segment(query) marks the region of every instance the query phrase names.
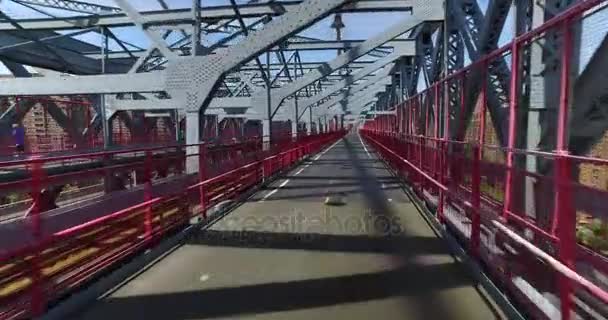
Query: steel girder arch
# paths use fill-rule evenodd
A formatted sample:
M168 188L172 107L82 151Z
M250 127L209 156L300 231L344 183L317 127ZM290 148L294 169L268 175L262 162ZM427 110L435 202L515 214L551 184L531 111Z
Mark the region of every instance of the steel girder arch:
M410 34L410 39L414 39L416 42L416 53L411 62L408 72L410 76L406 78L401 77L400 81L401 91L407 94L408 97L413 95L417 92L418 80L421 72L426 75L431 73L432 59L427 58L432 55L433 48L432 35L440 24L437 22L425 22L418 26L416 30ZM401 84L402 80L408 80L405 84Z
M537 112L531 112L527 124L527 132L530 148L537 148L541 150L554 151L556 143L557 119L560 93L562 57L560 53L563 37L560 30L554 28L547 31L540 46L533 46L531 52L529 52L530 68L529 72L532 76L529 95L530 105ZM570 82L573 86L573 96L570 100L570 106L573 113L571 117L573 126L578 124L574 120L581 121L578 126L588 127L590 123L585 123L585 117L580 117L575 110L584 105L590 107L601 100L601 87L606 85L600 81L604 77L592 69L605 66L605 56L599 58L598 54L606 54L601 44L589 65L577 79L575 74L570 74ZM578 1L572 0L546 0L544 6L534 3L532 11L532 28L536 27L559 14ZM572 56L570 66L571 70L578 70L580 47L581 22L579 21L572 29ZM552 168L551 161L538 161L537 168L541 173L548 173ZM581 151L585 149L584 144L579 146ZM575 134L574 127L568 133ZM542 77L535 77L536 74L542 74ZM591 147L590 143L585 147Z
M424 21L429 20L442 20L438 12L441 7L441 3L437 1L412 0L413 5L413 12L412 16L402 20L387 30L376 36L367 40L361 44L345 52L326 64L322 67L309 72L303 77L279 89L270 97L259 95L254 97L253 104L265 105L269 105L274 113L280 106L283 100L309 85L321 79L380 46L405 33Z
M608 37L605 37L601 44L587 66L574 85L573 105L571 118L570 141L570 149L574 154L581 155L587 153L590 149L605 133L608 128L608 114L606 106L608 103L608 81L606 71L608 68ZM555 140L555 135L548 135L542 140Z
M318 94L301 101L299 106L304 108L317 103L329 97L335 93L349 86L353 86L358 81L362 80L374 72L377 72L375 76L364 82L365 83L377 80L379 75L381 79L390 73L394 66L394 62L404 56L411 56L414 54L413 43L409 45L404 46L400 45L395 46L395 51L391 54L384 58L379 59L370 65L354 73L345 76L344 79L338 82L334 85L325 89Z
M446 14L444 24L445 31L444 34L444 75L447 76L463 68L464 64L464 52L461 29L457 22L456 16L457 12L457 4L453 1L446 1ZM455 113L459 112L460 94L458 83L447 83L444 95L446 103L443 104L447 111L450 121L457 118ZM453 128L456 126L449 126Z
M225 55L214 55L171 58L165 74L165 89L175 99L179 99L186 107L187 144L194 144L200 141L199 117L201 112L205 110L212 98L212 94L220 81L227 73L253 59L263 52L273 47L291 35L296 33L328 15L335 9L345 4L348 0L308 0L300 4L277 19L268 23L262 28L251 33L247 37L237 44ZM196 172L198 168L198 160L196 156L190 156L187 165L188 172ZM187 154L197 154L197 148L193 147L187 149Z
M49 114L63 129L67 131L71 138L79 145L84 142L83 135L75 126L55 102L49 101L46 106ZM0 124L2 132L10 131L10 126L14 123L20 122L23 118L36 103L33 101L29 101L18 106L14 104L0 116ZM22 65L14 62L2 59L2 62L15 77L28 78L32 77L31 73Z
M464 46L465 45L471 61L476 61L485 54L489 53L498 48L498 41L511 6L512 0L490 0L484 16L476 0L458 0L453 7L453 17L460 28ZM508 102L510 70L504 58L495 61L488 66L489 71L487 89L488 108L491 114L491 118L501 145L506 145L507 115L506 109L501 107ZM455 130L466 127L472 117L481 89L484 70L478 68L472 71L467 80L467 92L473 93L465 96L464 116L458 117L464 121L463 127L459 124L450 126ZM450 133L454 136L460 132L455 132Z
M437 63L441 60L436 56L441 53L442 30L441 23L425 23L423 28L420 31L416 38L416 46L417 51L416 53L417 63L422 64L422 71L428 88L431 84L438 80L441 63ZM411 83L408 89L410 97L417 89L418 79L415 79L415 82ZM438 33L434 42L433 40L433 34Z

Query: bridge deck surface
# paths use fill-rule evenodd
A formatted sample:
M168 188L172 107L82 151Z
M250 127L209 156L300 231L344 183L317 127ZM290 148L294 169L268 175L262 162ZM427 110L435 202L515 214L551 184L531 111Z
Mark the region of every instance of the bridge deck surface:
M303 164L255 195L208 230L198 232L172 253L74 318L79 319L273 319L494 319L504 317L463 266L450 254L442 239L438 238L384 166L356 135L351 134L327 150Z

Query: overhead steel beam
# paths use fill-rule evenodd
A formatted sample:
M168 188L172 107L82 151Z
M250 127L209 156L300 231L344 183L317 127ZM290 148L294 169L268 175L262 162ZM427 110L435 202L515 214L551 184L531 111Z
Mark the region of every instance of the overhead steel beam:
M320 68L309 72L303 77L277 90L273 95L270 104L275 114L284 99L320 79L330 74L385 43L403 34L417 25L426 20L440 20L441 16L433 10L427 11L429 6L436 5L435 9L440 9L436 6L440 2L433 2L430 4L417 4L421 7L416 6L416 10L421 9L420 13L415 12L409 17L400 21L387 30L340 55ZM254 104L264 105L268 103L266 97L262 95L259 95L254 98Z
M134 25L133 21L123 14L114 14L112 15L82 16L65 19L56 18L52 19L47 18L37 19L21 19L17 21L27 30L60 30L94 26L121 27ZM406 11L411 10L417 0L360 0L352 2L337 10L337 12L349 12ZM253 18L268 15L274 16L283 14L287 11L297 8L304 0L298 1L275 1L267 3L243 5L239 8L242 18ZM193 18L190 9L174 9L170 10L141 12L148 25L192 24ZM236 16L231 6L201 7L201 15L204 21L214 21L224 19L234 19ZM7 23L0 23L0 31L15 30L15 27Z
M323 104L326 102L339 101L342 99L351 95L357 94L367 88L379 86L385 86L391 84L391 78L390 74L392 71L392 66L388 66L376 75L368 80L361 83L348 89L342 91L328 100L321 103Z
M348 50L364 42L366 40L343 40L339 41L331 40L316 40L307 42L295 41L286 41L279 47L270 48L269 51L292 50L308 51L323 50ZM129 52L123 51L112 51L108 52L109 59L121 59L137 57L147 54L145 50L129 50ZM242 31L238 31L210 46L209 50L216 52L222 52L222 50L230 50L230 46L224 43L235 38L242 34ZM390 50L401 42L409 42L409 39L397 39L375 49L378 56L384 56L390 54ZM97 59L101 58L99 51L93 52L85 52L86 57ZM172 48L173 51L182 50L179 48ZM249 29L253 30L252 25L249 25Z
M133 7L125 0L113 0L128 16L134 23L138 27L143 31L152 42L155 47L167 58L171 58L176 56L176 54L168 48L168 46L163 37L154 30L148 30L145 24L149 22L142 16L142 14Z
M12 0L16 2L45 7L49 8L65 10L74 12L87 13L101 14L116 13L120 13L121 9L119 8L84 2L72 0Z
M354 101L348 104L346 108L351 115L355 115L359 114L364 110L367 108L372 108L370 107L375 106L379 99L377 98L378 93L374 95L370 95L362 97L356 101ZM344 107L341 106L340 107L343 111Z
M377 94L386 90L386 86L391 84L390 78L385 78L385 79L369 86L359 91L343 92L333 97L327 101L319 105L318 108L328 108L340 103L346 108L350 102L351 103L363 97L371 96L375 96Z
M93 50L98 48L74 39L70 37L63 36L58 33L42 31L33 31L25 30L21 32L14 31L10 32L0 32L0 47L3 47L2 55L6 58L19 63L42 68L79 74L92 74L99 73L101 69L100 54L98 59L80 54L79 51L84 50ZM131 63L124 60L115 60L113 61L106 61L106 70L110 73L125 72ZM51 48L66 61L70 64L65 66L63 61L52 56L45 50L40 49L33 39L42 43Z
M116 111L151 110L161 110L180 109L181 107L174 99L156 99L152 100L146 99L117 99L108 99L108 109ZM235 109L247 109L251 107L251 97L225 97L221 98L214 98L208 107L208 109L224 109L228 108Z
M163 72L150 72L148 73L126 74L100 75L82 76L66 76L49 78L45 77L38 77L23 79L0 79L0 95L14 96L15 95L51 95L100 94L124 93L139 92L160 92L165 90L165 86Z
M392 63L403 56L410 56L415 54L415 42L411 42L406 45L396 47L394 52L385 58L380 59L366 67L354 73L345 76L344 79L332 86L324 89L321 93L307 99L301 101L300 106L304 108L317 103L338 91L360 80L378 70ZM387 70L385 76L390 71L391 68L386 68ZM386 71L380 71L380 73L384 73Z
M71 138L79 145L83 142L83 137L76 127L54 101L48 101L45 105L49 114L63 129L67 131ZM0 117L0 126L2 125L6 127L0 129L6 130L12 123L20 122L27 113L35 104L34 100L31 102L25 103L20 106L21 110L17 111L15 105L10 106ZM2 62L11 72L15 77L24 78L28 78L32 77L31 73L22 65L10 61L2 60Z
M172 60L167 69L166 84L167 91L175 98L179 98L185 102L186 108L191 113L196 112L211 100L213 92L222 78L229 72L253 59L266 50L273 47L291 35L297 33L318 20L328 15L331 11L347 2L349 0L308 0L283 15L282 19L272 20L261 29L253 32L242 41L234 45L232 49L225 55L210 55L199 57L191 57Z

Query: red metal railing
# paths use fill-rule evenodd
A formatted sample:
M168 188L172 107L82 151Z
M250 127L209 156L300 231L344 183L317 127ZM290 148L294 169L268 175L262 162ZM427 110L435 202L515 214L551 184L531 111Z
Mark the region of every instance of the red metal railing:
M25 153L39 155L53 152L80 151L96 148L102 148L104 144L102 133L91 130L87 130L96 112L92 103L87 97L33 96L17 96L6 99L14 103L18 121L25 128ZM116 116L112 121L113 131L110 133L113 145L124 146L174 144L176 140L175 124L169 126L160 118L143 118L144 126L139 132L131 133L120 116ZM0 140L0 155L13 155L17 153L14 138L9 135ZM80 124L73 127L73 131L64 129L55 118L58 115L73 124ZM49 111L51 106L56 107L54 116ZM86 131L86 136L81 134Z
M32 239L21 246L0 254L0 319L13 319L41 315L49 304L119 261L155 244L165 235L186 226L193 217L206 217L207 210L220 202L237 197L254 186L290 167L308 155L316 152L342 136L344 132L333 132L319 135L302 137L261 152L258 147L239 146L244 153L239 156L240 161L231 162L222 157L220 166L210 154L218 152L234 153L221 145L214 149L199 144L199 153L187 156L179 151L185 146L145 148L135 150L106 152L0 163L1 168L13 168L20 165L28 168L31 177L13 184L28 185L36 203L43 187L67 178L63 174L52 176L44 174L49 168L48 163L68 161L115 158L121 155L134 156L144 154L143 158L134 163L106 166L77 172L77 176L91 174L103 175L110 171L126 169L142 170L143 197L141 201L124 209L109 213L57 231L49 232L43 225L40 212L34 207L29 220ZM184 175L177 186L164 193L154 192L152 173L165 169L167 163L173 163L177 174L182 172L188 156L197 156L199 163L199 176ZM255 145L261 146L260 139L256 139ZM5 183L0 188L11 188Z
M478 259L504 290L509 292L531 317L543 319L605 316L608 312L608 262L607 255L608 233L606 211L608 207L608 192L605 186L594 185L573 174L590 167L601 172L608 172L608 159L571 154L568 117L577 102L572 97L573 34L582 20L602 10L603 0L586 0L576 4L537 29L518 37L511 43L435 83L429 88L395 107L393 115L383 115L365 123L361 134L403 178L409 182L418 196L436 208L436 218L468 248L471 256ZM528 50L537 42L551 37L559 39L559 69L554 76L558 79L559 97L541 106L524 94L523 64ZM531 114L535 108L545 108L548 125L542 129L544 148L528 147L522 119L522 113ZM501 64L507 66L511 81L506 84L506 102L496 98L497 92L489 92L488 81L498 79L495 69ZM503 123L497 115L487 116L490 102L495 104L494 112L506 110ZM473 113L473 126L465 116L467 111ZM466 109L468 100L473 100L474 111ZM490 140L504 140L503 148ZM585 219L592 219L588 234ZM481 79L479 89L473 85L477 79ZM453 111L450 106L461 108ZM493 125L486 122L493 119Z

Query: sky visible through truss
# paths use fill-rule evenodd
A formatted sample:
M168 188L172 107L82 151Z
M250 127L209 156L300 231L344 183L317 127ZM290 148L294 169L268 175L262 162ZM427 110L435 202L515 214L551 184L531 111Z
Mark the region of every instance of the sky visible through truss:
M346 27L343 31L343 39L350 40L359 40L369 38L381 32L404 17L408 13L398 12L392 13L352 13L342 15ZM583 26L582 48L579 66L582 70L599 44L608 31L608 14L604 10L600 14L596 14L586 21ZM34 18L43 18L48 16L16 3L10 0L0 0L0 10L15 19ZM299 35L326 40L335 40L335 32L330 27L334 16L330 16L304 31ZM120 28L112 28L113 33L121 39L143 48L148 47L150 42L141 31L134 27L122 27ZM336 55L336 50L318 51L301 52L303 61L327 61L333 59ZM132 6L141 11L162 10L160 4L154 0L129 0ZM498 45L507 44L513 37L513 14L509 14ZM102 39L98 34L91 32L76 37L77 39L97 45L101 45ZM170 9L185 8L190 8L193 0L165 0ZM60 17L65 17L81 14L62 10L43 8L47 13ZM201 0L202 6L223 6L230 5L230 0ZM217 34L211 34L203 37L203 44L211 44L221 39L225 35ZM113 0L87 0L86 2L110 6L116 6ZM488 5L488 0L478 0L480 6L484 12ZM178 39L179 33L173 33L166 41L170 43ZM109 41L110 50L119 50L119 46L113 41ZM7 74L8 70L0 64L0 73ZM251 0L236 0L240 4L245 4ZM268 0L259 0L258 3L268 2ZM470 62L467 57L466 63Z

